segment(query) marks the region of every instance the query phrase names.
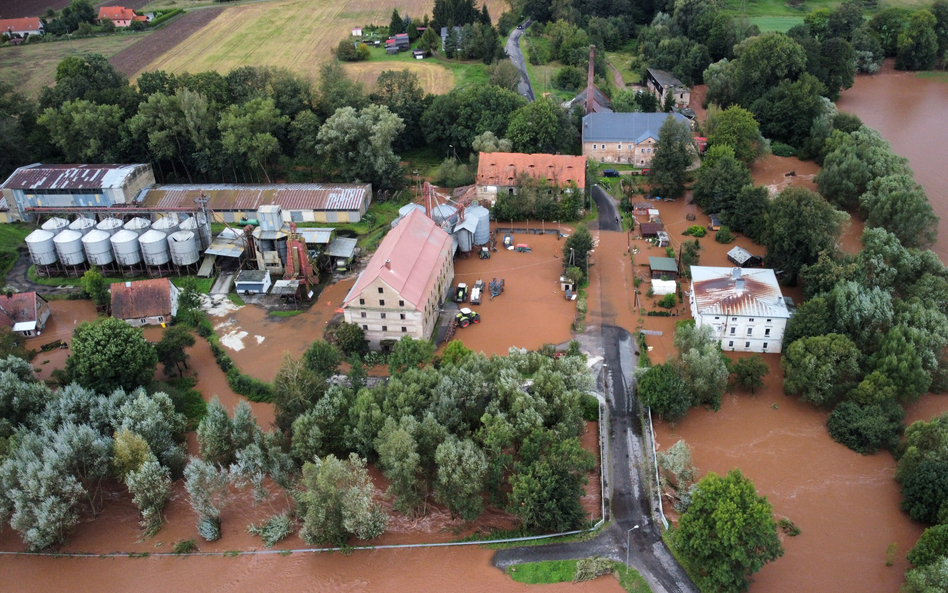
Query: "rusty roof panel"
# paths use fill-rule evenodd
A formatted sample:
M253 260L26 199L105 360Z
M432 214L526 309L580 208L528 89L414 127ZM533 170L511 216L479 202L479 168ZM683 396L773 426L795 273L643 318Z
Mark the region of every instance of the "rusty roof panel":
M133 319L160 316L167 316L171 314L171 281L165 278L111 284L111 304L112 316L119 319Z
M0 187L14 189L31 190L54 189L92 189L121 188L132 173L138 168L149 166L141 164L119 165L68 165L48 165L36 164L17 169Z
M695 301L699 314L753 316L789 318L790 314L773 270L769 269L758 269L750 270L735 268L692 266L692 297Z
M140 205L157 208L191 206L202 192L209 198L209 207L214 210L231 210L246 211L255 210L262 205L275 204L286 210L322 210L337 211L341 210L358 211L371 196L371 184L300 184L270 185L222 185L201 186L193 185L163 185L147 190Z

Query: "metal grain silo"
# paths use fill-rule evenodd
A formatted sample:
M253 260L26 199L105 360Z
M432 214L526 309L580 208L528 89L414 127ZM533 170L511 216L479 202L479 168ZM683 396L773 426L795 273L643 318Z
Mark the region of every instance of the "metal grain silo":
M171 259L174 264L180 266L187 266L195 263L200 259L200 254L195 233L191 231L178 231L168 236L168 243Z
M77 266L83 264L86 260L82 242L82 232L67 229L56 235L53 240L59 260L64 266Z
M435 207L432 211L432 218L436 224L440 225L447 220L452 225L457 222L458 218L457 209L449 204L443 204Z
M189 217L180 223L179 228L181 230L193 231L198 244L199 249L203 250L209 247L211 240L211 235L210 228L202 216L197 216L193 217Z
M68 228L71 230L77 231L84 235L94 229L96 224L93 219L86 217L80 216L70 223Z
M179 229L179 224L177 214L171 214L158 219L151 225L151 229L163 232L166 235L170 235Z
M144 261L146 266L161 266L167 264L170 260L170 255L167 237L163 232L151 229L147 231L139 237L139 243Z
M477 205L469 207L465 211L465 218L473 218L477 220L477 225L474 232L473 241L474 245L485 245L489 243L490 239L490 229L489 210L482 206Z
M51 232L55 235L57 235L61 232L67 229L69 225L69 221L65 219L57 217L53 217L46 221L41 228Z
M124 229L134 232L139 236L145 233L150 228L151 224L149 220L139 217L137 217L130 220L124 225Z
M115 234L123 228L124 223L119 219L114 217L110 217L104 219L96 225L97 229L107 232L111 236Z
M24 239L29 250L31 259L35 265L44 266L55 264L58 260L57 254L54 245L54 233L47 230L36 229Z
M82 237L82 243L88 262L93 265L100 266L107 266L112 264L114 260L114 256L110 239L111 235L106 231L97 229L91 231Z
M458 240L459 248L463 252L467 252L471 251L472 247L472 234L466 230L462 230L456 234Z
M138 234L133 231L126 230L122 230L112 235L110 239L115 257L116 262L122 266L137 266L142 260L139 245L139 239Z

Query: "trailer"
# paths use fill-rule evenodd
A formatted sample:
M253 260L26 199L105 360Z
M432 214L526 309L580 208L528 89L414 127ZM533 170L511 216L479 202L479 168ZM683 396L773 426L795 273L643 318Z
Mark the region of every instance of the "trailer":
M489 285L490 297L491 301L495 296L498 296L504 292L505 286L505 282L503 278L498 281L495 277Z
M470 303L473 305L477 305L481 304L481 300L485 285L484 280L478 279L475 283L473 287L471 292Z
M532 251L528 244L517 244L516 247L516 252L525 253L531 253Z

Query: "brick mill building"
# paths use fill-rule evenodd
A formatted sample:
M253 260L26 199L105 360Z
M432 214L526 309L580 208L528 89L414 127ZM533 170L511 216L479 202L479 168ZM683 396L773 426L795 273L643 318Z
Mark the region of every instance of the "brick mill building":
M478 169L476 180L476 194L478 199L494 201L499 193L516 194L518 180L521 175L526 175L535 179L545 179L555 186L565 190L574 184L581 193L585 190L585 180L586 161L584 157L560 155L493 152L479 154Z
M715 338L720 339L722 350L781 353L784 333L791 312L782 293L774 271L770 269L750 269L715 267L691 266L692 290L689 295L691 312L698 327L709 326L713 328Z
M582 139L583 145L582 156L603 163L628 163L640 167L648 167L654 155L654 146L658 140L660 128L669 116L681 122L689 123L686 117L678 113L620 113L602 112L588 114L583 119Z
M426 340L430 338L437 327L441 304L454 279L453 244L451 236L439 227L420 210L414 210L388 233L343 302L344 317L346 322L357 324L363 328L370 348L386 351L404 336Z

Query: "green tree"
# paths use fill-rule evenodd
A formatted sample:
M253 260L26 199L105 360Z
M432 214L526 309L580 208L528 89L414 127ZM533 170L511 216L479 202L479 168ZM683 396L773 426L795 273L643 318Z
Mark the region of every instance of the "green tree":
M762 148L762 140L758 123L750 112L738 106L731 106L717 114L712 121L707 123L708 132L708 141L712 146L720 144L727 145L733 149L735 157L747 164L751 163L760 155Z
M227 470L217 467L212 464L196 458L192 458L184 470L185 484L191 506L198 518L197 527L199 534L207 541L214 541L220 538L220 513L227 503L228 487L228 479Z
M937 523L940 511L948 502L948 459L924 459L915 466L912 472L903 477L901 493L903 498L900 504L902 510L908 512L912 519L932 524Z
M296 359L285 353L273 382L273 400L277 425L280 430L285 432L291 430L294 421L313 406L326 390L325 378L312 371L301 359Z
M390 189L398 187L402 181L402 173L398 158L392 150L392 143L404 129L404 121L384 106L371 105L358 111L352 107L344 107L337 110L321 127L318 136L320 154L324 156L332 169L348 182L367 182L379 189Z
M417 422L412 416L405 416L400 423L396 423L393 418L388 417L376 440L376 447L379 457L379 464L390 483L388 493L394 497L393 507L400 512L411 515L420 511L427 493L423 488L421 460L418 450L418 444L413 433L417 430Z
M938 56L939 42L936 34L935 27L938 22L935 16L928 10L923 9L915 12L909 17L907 25L898 36L898 51L896 57L896 68L902 70L928 70L932 69Z
M649 367L637 381L638 396L644 404L652 409L658 417L673 423L683 418L692 404L692 394L690 388L680 376L678 370L674 365L669 363Z
M655 190L660 195L666 198L679 198L684 195L685 177L685 171L692 164L694 157L690 126L685 122L681 122L669 115L659 130L659 138L655 145L654 154L651 164L651 179Z
M124 481L127 474L133 471L137 471L145 462L155 458L145 440L139 435L128 430L124 429L115 432L113 439L112 467L113 473L119 480Z
M421 84L416 73L406 70L397 71L388 70L381 73L377 79L374 92L370 95L370 99L373 103L387 107L394 114L401 118L405 127L403 132L397 135L393 143L393 150L398 152L420 146L424 144L423 132L420 125L420 121L425 109L431 102L431 98L426 98L424 89Z
M438 52L441 48L441 40L439 36L432 27L428 27L421 36L416 48L418 48L430 53Z
M948 588L948 557L942 557L934 563L907 571L905 575L905 583L901 589L902 593L938 593Z
M381 507L373 502L374 488L366 467L366 462L352 452L346 460L339 460L332 454L322 459L318 458L303 465L302 489L297 493L303 522L300 535L307 544L345 545L350 537L367 540L377 537L384 531L387 518Z
M732 368L732 372L735 378L735 383L738 387L749 391L753 394L756 389L764 386L763 377L769 373L769 368L763 358L758 354L754 354L750 356L735 361Z
M184 462L184 447L178 444L183 438L186 425L185 415L176 412L173 403L167 394L160 392L149 395L144 389L140 388L134 392L127 395L121 392L113 393L112 397L124 402L111 419L112 427L116 433L126 430L139 435L148 445L149 450L176 475L180 475Z
M326 331L326 341L344 355L348 356L355 355L360 357L368 352L367 342L364 331L360 325L353 323L341 322L340 324Z
M227 411L215 395L208 406L206 415L199 424L197 430L197 437L201 455L206 461L225 467L232 463L235 452L235 446L231 421Z
M806 55L804 49L793 39L782 33L767 33L751 39L744 45L737 60L734 75L735 93L740 103L746 107L784 80L792 81L805 71Z
M583 279L587 278L588 268L588 254L593 248L593 239L588 229L584 226L578 226L574 232L568 237L564 244L563 251L563 259L568 268L577 268L583 273Z
M393 9L390 24L388 29L388 33L391 37L397 34L405 33L404 22L402 18L399 14L397 9Z
M431 362L434 351L434 346L430 341L414 339L409 336L404 336L394 345L388 359L390 375L394 376L425 365Z
M106 307L110 302L110 294L103 277L96 267L92 267L83 274L81 281L83 292L88 295L99 308Z
M177 160L182 164L189 182L193 180L186 159L191 147L188 142L190 131L187 119L181 105L181 99L177 94L168 95L158 92L148 96L147 100L141 103L135 116L129 120L129 131L136 136L146 138L149 151L156 160L168 159L172 161Z
M706 404L717 410L720 406L721 398L725 390L730 372L727 367L727 360L721 350L720 341L713 336L713 329L709 326L698 327L694 324L683 324L675 329L674 346L678 353L676 362L680 375L692 392L693 404Z
M706 162L699 168L693 190L694 201L711 213L731 212L736 210L736 202L743 188L752 184L750 173L745 164L734 157L734 152L727 144L713 146L708 152L717 155L710 163Z
M482 493L488 468L487 459L483 451L470 439L460 440L452 434L437 447L435 458L437 466L437 479L434 486L436 500L445 505L453 516L459 516L466 521L473 521L480 515L483 509Z
M804 72L796 81L782 80L758 99L749 105L749 109L760 124L761 133L772 140L777 140L798 148L803 146L815 118L826 113L829 109L822 96L826 91L824 84L814 76Z
M939 219L934 213L924 189L907 174L901 174L877 178L867 184L866 192L858 200L868 227L881 227L894 234L905 247L923 247L933 244L937 237L937 227Z
M266 167L267 162L280 151L278 137L283 135L289 119L277 109L272 99L254 98L243 104L229 106L221 115L219 125L223 149L234 161L239 162L245 159L250 165L262 169L269 184L270 177Z
M908 329L901 326L896 326L886 333L881 340L879 350L871 356L870 363L872 368L888 378L896 388L896 393L899 400L906 403L916 401L923 394L927 392L931 384L931 376L922 369L922 361L916 350L915 346L907 339Z
M903 428L901 423L905 413L901 406L891 401L876 404L862 405L849 401L842 401L827 417L827 427L832 439L859 453L866 455L871 454L883 447L893 450L898 444L900 434Z
M301 359L308 369L313 373L325 379L330 377L338 373L339 366L343 359L342 355L337 347L331 343L321 340L315 340L304 353Z
M731 230L743 233L749 238L756 242L760 242L771 201L769 190L763 186L756 186L748 185L741 188L731 205L720 212L722 219Z
M930 565L938 562L943 558L948 556L948 524L941 524L926 529L906 556L915 568Z
M452 26L448 26L448 31L444 41L444 48L445 54L448 59L453 59L456 57L459 47L459 41L458 30Z
M837 334L829 334L797 340L790 345L781 361L781 367L785 370L784 390L787 395L800 394L802 399L819 406L827 406L833 403L852 388L859 372L860 353L851 340L845 336Z
M187 327L175 325L167 327L162 334L162 338L155 346L155 350L158 360L164 367L167 375L172 365L178 372L179 376L183 376L180 364L188 369L189 354L184 350L195 345L195 337Z
M869 182L881 177L904 174L911 175L906 159L893 153L889 144L876 130L863 126L849 134L835 130L825 144L826 156L823 163L823 168L815 178L820 194L832 203L842 208L850 208L857 205L860 197L867 191Z
M723 478L711 472L698 482L692 496L692 502L681 518L674 539L675 548L701 572L698 578L708 590L723 591L746 591L751 581L750 576L760 570L766 563L771 562L783 555L783 549L777 534L777 526L772 516L773 510L766 497L759 497L752 482L743 476L739 470L732 470Z
M529 103L511 114L509 126L506 131L506 137L511 140L517 152L530 153L555 153L559 147L560 127L559 107L553 101L546 98L542 98L532 103Z
M784 190L775 198L768 209L761 240L767 248L766 262L769 266L783 270L793 283L804 265L815 263L821 252L832 252L850 216L836 210L817 194L805 188L792 187ZM807 225L799 224L806 219Z
M63 103L58 109L47 108L37 120L38 124L46 129L50 142L58 148L68 162L113 162L118 160L123 126L123 111L118 105L97 104L81 99Z
M128 473L125 479L133 502L139 510L141 515L141 525L149 535L157 532L163 522L162 512L167 502L170 498L172 482L169 469L160 465L155 459L146 462L139 468Z
M110 393L118 388L129 390L151 383L157 364L157 356L153 347L144 339L143 331L115 318L109 318L99 324L83 323L75 329L71 346L72 354L67 360L66 371L71 379L100 393Z

